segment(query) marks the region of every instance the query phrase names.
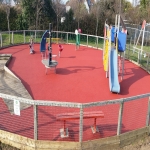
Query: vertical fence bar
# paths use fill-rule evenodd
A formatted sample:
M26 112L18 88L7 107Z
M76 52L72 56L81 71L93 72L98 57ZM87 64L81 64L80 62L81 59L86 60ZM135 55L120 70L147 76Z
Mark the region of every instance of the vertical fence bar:
M34 109L33 107L34 111L33 114L34 112L34 140L38 140L38 134L37 123L38 125L37 116L37 105L33 105Z
M14 32L12 32L12 38L11 43L14 44Z
M25 34L25 30L23 31L24 37L24 43L26 43Z
M150 98L149 96L148 104L148 108L146 121L146 126L149 126L150 114Z
M0 34L1 46L2 47L3 46L2 41L2 34Z
M36 42L36 29L35 32L35 37L34 41Z
M97 43L97 50L98 48L98 36L96 37Z
M82 142L83 136L83 108L81 104L80 112L80 116L79 129L79 142Z
M68 42L68 31L67 33L67 44Z
M87 48L88 46L88 34L87 36Z
M148 69L150 57L150 53L148 53L147 62L147 64L146 69L148 73L149 70Z
M118 118L118 122L117 135L120 135L121 133L122 119L123 112L123 108L124 102L121 102L120 105L119 114Z
M140 63L140 51L138 49L138 61L137 61L139 65Z

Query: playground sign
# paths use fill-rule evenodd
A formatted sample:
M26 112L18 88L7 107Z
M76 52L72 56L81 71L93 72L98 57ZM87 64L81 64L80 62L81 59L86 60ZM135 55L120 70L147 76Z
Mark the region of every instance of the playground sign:
M20 102L18 100L14 100L14 114L20 116Z

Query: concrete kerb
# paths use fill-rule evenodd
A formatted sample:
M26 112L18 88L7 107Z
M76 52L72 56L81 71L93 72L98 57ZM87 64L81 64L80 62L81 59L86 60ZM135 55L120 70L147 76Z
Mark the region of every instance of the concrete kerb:
M114 136L100 139L86 141L84 142L77 142L59 141L50 141L36 140L25 137L15 134L0 130L0 141L3 143L8 144L12 146L20 149L29 150L48 150L46 149L53 150L91 150L91 149L95 150L99 150L99 149L103 150L118 149L133 143L136 141L140 140L142 137L145 138L149 136L150 130L150 126L139 129L125 133L124 133L118 136Z
M21 80L10 70L9 69L8 67L7 67L11 60L12 56L11 54L0 54L0 57L4 57L8 59L7 60L4 66L4 70L8 73L14 77L19 81L21 82Z

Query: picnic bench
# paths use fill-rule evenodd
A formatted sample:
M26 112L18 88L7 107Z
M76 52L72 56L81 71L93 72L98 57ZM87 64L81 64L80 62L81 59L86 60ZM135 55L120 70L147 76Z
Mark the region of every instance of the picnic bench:
M80 119L80 113L78 112L74 113L63 113L56 116L56 120L61 121L63 121L63 127L64 128L60 129L60 135L63 139L65 137L69 137L68 127L67 129L66 127L66 121L69 120L73 120ZM83 115L83 119L92 119L90 118L94 119L94 123L92 127L91 125L92 132L94 133L99 132L98 127L97 129L96 122L97 118L104 118L104 113L101 111L92 111L88 112L84 112Z
M60 38L51 38L51 42L53 43L57 43L57 44L63 40ZM49 44L50 40L49 37L48 39L47 37L46 39Z

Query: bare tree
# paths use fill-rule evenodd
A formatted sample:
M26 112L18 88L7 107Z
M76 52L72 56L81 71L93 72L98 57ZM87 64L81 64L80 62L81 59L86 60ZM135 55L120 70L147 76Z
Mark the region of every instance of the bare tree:
M58 28L59 18L60 18L62 13L65 11L65 7L63 3L63 0L52 0L52 7L56 15L57 19L57 24L56 22L57 29L56 29L58 32ZM58 35L57 36L58 38Z
M91 14L92 12L96 18L96 29L95 34L97 35L98 30L99 20L100 10L101 4L100 0L96 0L98 1L95 3L93 3L93 6L91 10Z
M88 12L84 3L86 1L84 0L70 0L68 4L70 6L74 13L74 16L78 23L78 29L80 26L80 20L86 16Z
M36 23L35 28L37 31L39 24L39 16L43 7L44 3L43 0L36 0L34 4L34 5L36 9Z
M10 19L9 21L10 12L11 2L12 1L8 0L9 1L6 0L2 1L4 7L3 7L6 13L7 21L7 25L9 33L9 44L11 42L10 39Z

